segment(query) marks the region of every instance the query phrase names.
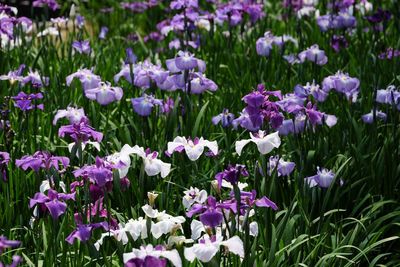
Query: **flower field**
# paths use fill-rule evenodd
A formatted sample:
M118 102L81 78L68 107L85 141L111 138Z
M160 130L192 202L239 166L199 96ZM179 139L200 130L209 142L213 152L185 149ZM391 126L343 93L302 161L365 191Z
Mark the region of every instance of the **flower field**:
M287 0L279 1L241 0L177 0L120 1L34 0L0 4L0 266L271 266L400 266L400 11L397 0Z

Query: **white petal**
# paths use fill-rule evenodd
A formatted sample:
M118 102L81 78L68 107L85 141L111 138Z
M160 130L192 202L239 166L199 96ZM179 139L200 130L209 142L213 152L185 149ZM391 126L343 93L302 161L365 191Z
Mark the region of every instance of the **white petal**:
M143 212L149 217L151 218L155 218L157 217L159 212L157 212L159 211L154 209L149 205L147 204L142 207Z
M204 146L200 144L196 144L198 145L194 145L193 147L188 145L188 146L185 147L185 150L188 157L191 161L195 161L201 156L204 151Z
M257 147L260 153L264 155L270 152L275 148L277 148L280 146L281 142L278 132L277 132L270 134L261 139L262 138L256 139L254 141L257 145Z
M193 252L198 259L203 262L208 262L215 256L219 249L219 246L215 246L214 244L206 243L203 244L199 243L200 244L196 244L191 248L193 248Z
M167 152L170 154L172 154L177 147L181 146L185 146L187 145L187 141L185 137L183 137L177 136L172 142L168 142L167 147Z
M249 143L249 142L253 140L250 139L246 139L248 140L242 140L236 141L235 146L236 153L240 156L242 151L243 147Z
M251 222L249 225L249 232L251 236L258 236L258 223L256 222Z
M242 259L244 256L244 252L243 243L241 239L237 236L235 236L225 241L221 242L221 245L223 245L228 248L229 251L234 254L239 255Z
M192 231L191 238L191 239L196 240L201 237L202 232L206 232L205 231L204 225L201 222L197 220L193 220L190 227L191 227L191 233Z
M161 256L169 260L172 264L173 265L177 267L181 267L182 265L182 261L178 252L175 248L174 250L168 251L163 251L161 252Z
M218 153L218 145L217 141L212 141L204 140L203 142L204 146L209 148L214 155L217 155Z

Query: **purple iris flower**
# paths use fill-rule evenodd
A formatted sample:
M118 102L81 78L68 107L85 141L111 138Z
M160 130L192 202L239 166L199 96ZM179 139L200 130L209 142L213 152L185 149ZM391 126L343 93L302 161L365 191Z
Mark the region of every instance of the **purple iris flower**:
M233 185L235 185L239 182L239 178L242 176L246 177L250 175L249 174L245 166L236 164L237 165L230 165L222 172L216 173L215 178L218 182L218 188L221 188L222 182L222 180L225 180Z
M204 61L199 59L195 58L193 54L191 54L188 52L179 51L177 55L174 59L170 59L166 60L166 64L169 71L173 73L177 73L183 71L188 70L199 69L197 70L202 73L206 70L206 65Z
M368 124L372 124L374 120L374 114L372 109L371 112L370 112L366 114L362 115L362 117L361 117L364 123ZM385 113L381 111L376 110L376 115L375 113L376 118L382 120L382 121L386 121L387 117L386 113Z
M279 135L284 136L286 136L292 133L294 134L298 134L303 132L305 128L306 122L306 115L299 113L300 114L296 114L294 119L288 119L283 121L282 125L278 128L279 134Z
M382 59L386 59L390 60L396 57L400 57L400 50L394 49L391 47L390 47L386 49L387 50L383 52L378 55L379 58ZM0 78L1 80L1 75Z
M25 68L25 66L23 63L22 66L21 64L17 70L8 72L8 74L6 75L0 75L0 80L7 80L11 83L9 84L14 84L16 81L21 82L22 82L23 78L22 74Z
M148 7L147 3L143 2L123 2L120 4L123 9L126 9L136 13L143 13Z
M125 64L135 64L137 60L137 56L134 53L132 48L127 48L126 51L126 56L125 61L124 59Z
M232 121L232 125L236 130L239 125L241 126L241 127L253 132L257 131L260 129L260 125L259 124L255 125L250 117L245 107L240 114L240 116Z
M77 15L76 18L75 22L79 29L82 29L84 26L85 22L85 18L83 16L79 15Z
M66 135L70 136L76 143L81 142L86 142L90 139L88 138L92 138L96 141L101 142L102 138L103 138L103 134L100 132L95 131L91 126L89 126L87 121L85 120L81 120L81 122L71 125L61 126L58 132L59 137L63 137Z
M237 200L236 200L234 191L231 191L230 195L230 199L226 200L219 204L219 207L222 208L231 210L235 214L239 213L241 215L245 215L247 209L255 206L258 207L271 208L274 210L278 210L278 206L275 203L265 196L262 197L258 199L256 197L257 193L255 189L250 192L244 191L240 191L240 198L239 211L238 210Z
M201 213L199 218L202 223L207 226L214 228L221 224L223 220L223 215L217 203L215 198L212 196L208 196L207 200L205 205L195 203L192 207L186 214L188 217L192 217L193 215Z
M170 8L174 10L178 10L186 8L198 8L198 0L175 0L170 3Z
M66 86L70 86L72 82L75 78L79 79L81 83L84 90L85 91L91 89L96 88L101 81L101 80L100 76L96 75L91 71L93 70L85 69L81 69L74 73L73 73L66 77Z
M188 83L186 84L185 85L184 74L178 74L171 76L173 80L174 86L173 88L185 90L189 90L189 83L190 85L190 93L193 94L200 94L206 91L207 90L211 91L215 91L219 88L218 87L213 81L205 77L205 75L199 72L190 72L188 76Z
M317 173L316 175L305 178L305 180L310 187L313 187L318 186L322 188L328 188L332 183L336 175L333 171L323 168L317 167ZM340 178L339 183L341 185L343 185L343 182Z
M159 105L157 106L162 106L163 104L162 100L154 98L154 96L145 94L142 97L136 98L131 99L134 111L141 116L145 117L150 115L154 106Z
M114 81L117 83L122 76L130 83L132 83L132 77L135 85L141 88L146 89L150 88L152 84L157 85L158 87L162 86L168 77L169 72L164 70L161 66L152 64L150 61L146 60L147 61L137 63L133 65L129 64L125 64L122 68L120 72L114 76ZM135 58L133 58L128 61L131 61ZM161 89L166 89L165 87Z
M110 83L108 82L101 82L99 83L98 83L97 87L85 90L85 96L90 99L92 100L96 100L100 105L107 105L113 102L118 101L122 99L123 93L122 88L118 87L112 87Z
M296 85L294 91L295 95L301 98L306 98L310 95L312 95L316 101L320 102L324 102L326 99L328 95L329 91L328 92L323 90L320 86L313 81L313 83L312 84L308 83L304 86L298 85Z
M82 41L74 41L72 45L72 46L75 50L81 54L90 54L91 50L90 44L89 40L86 40Z
M398 110L400 110L400 92L397 90L396 90L395 86L391 85L386 88L388 89L381 89L377 90L376 101L377 103L393 105L396 105Z
M346 36L342 36L334 35L333 36L331 40L331 46L337 54L341 49L346 48L347 48L349 44L345 37Z
M360 81L356 78L351 77L346 73L340 72L340 71L333 75L329 76L323 79L322 86L323 90L328 92L329 90L334 89L338 92L341 93L345 94L346 98L351 101L354 102L356 101L358 96L359 90Z
M59 5L56 0L36 0L32 2L32 6L35 7L42 7L47 6L52 10L54 11L60 8Z
M371 23L375 24L390 20L391 16L391 12L386 10L382 10L381 8L378 8L377 12L372 15L366 17L367 20Z
M103 228L103 230L108 231L109 227L107 222L101 222L97 223L83 224L78 224L76 229L71 232L65 240L70 244L72 245L73 244L75 239L79 239L80 241L84 243L88 241L91 237L91 234L94 229Z
M0 238L0 255L2 254L5 249L10 248L15 248L20 246L21 245L21 241L13 240L8 240L6 236L1 235ZM1 262L0 264L1 266Z
M106 36L109 30L108 27L104 26L102 26L100 30L100 32L98 38L102 40L106 39Z
M281 158L278 157L280 156L271 156L269 159L269 166L268 172L270 176L275 169L276 169L278 174L278 178L280 176L288 176L293 172L296 165L294 162L285 161Z
M168 114L173 110L175 103L173 99L174 98L169 97L168 99L164 101L162 107L161 105L162 113L167 114Z
M75 193L67 194L63 193L59 193L53 189L49 189L46 195L40 192L36 193L33 198L31 198L29 203L29 207L32 208L38 204L40 211L45 212L47 209L55 221L60 216L66 212L67 205L64 201L71 200L75 200Z
M28 111L36 108L42 110L43 110L44 107L43 104L36 105L33 103L31 102L35 102L35 100L44 98L42 93L33 94L29 94L29 95L22 91L20 92L19 92L17 96L12 97L15 103L14 106L22 110L23 111Z
M23 78L22 82L22 85L26 85L27 83L31 83L33 87L37 88L41 88L44 86L48 86L49 84L49 78L40 76L39 72L30 70L27 76Z
M48 170L52 167L53 167L57 170L59 170L59 165L63 165L63 168L67 168L69 164L70 161L68 157L56 156L52 156L49 152L43 151L36 151L32 156L28 155L24 156L20 159L16 159L16 166L21 168L25 171L29 168L30 168L35 171L38 172L40 168Z
M227 127L231 126L233 121L235 118L234 114L231 113L230 114L228 109L223 109L223 112L217 115L212 118L212 122L215 126L216 125L219 123L221 123L222 127L226 128Z
M305 62L306 60L309 61L316 63L318 65L325 65L328 61L328 59L323 50L319 49L319 46L315 44L306 50L299 53L298 57L301 63Z
M8 181L7 180L7 167L9 163L10 159L9 153L0 151L0 175L4 182Z
M124 264L125 267L136 267L141 266L146 267L144 266L161 267L166 267L167 265L167 260L163 258L159 258L152 256L145 256L144 259L138 258L131 259Z
M113 179L113 172L112 170L125 165L121 162L115 165L105 161L99 157L96 157L96 164L94 165L85 166L80 169L74 171L73 173L75 177L81 177L88 178L92 181L96 183L99 187L104 187L107 183L112 181Z

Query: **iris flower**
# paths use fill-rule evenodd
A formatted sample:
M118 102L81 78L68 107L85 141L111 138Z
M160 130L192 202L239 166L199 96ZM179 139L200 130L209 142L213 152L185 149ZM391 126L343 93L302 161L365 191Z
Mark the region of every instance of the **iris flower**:
M218 155L218 145L216 141L209 141L202 138L204 137L197 138L197 137L193 140L178 136L171 142L168 142L168 147L167 151L169 155L175 152L175 151L180 152L185 151L188 157L192 161L196 161L203 153L205 147L209 148L214 155Z
M243 148L245 146L249 143L252 142L256 144L259 152L264 155L270 153L274 148L278 148L281 144L281 140L277 132L272 133L267 135L264 131L260 130L259 132L255 134L251 133L250 134L251 139L247 139L238 141L236 141L235 145L235 149L238 155L240 156Z

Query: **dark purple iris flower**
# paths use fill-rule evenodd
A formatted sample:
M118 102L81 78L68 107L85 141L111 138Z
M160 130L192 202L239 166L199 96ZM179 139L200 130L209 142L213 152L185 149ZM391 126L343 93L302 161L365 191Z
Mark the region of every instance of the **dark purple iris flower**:
M103 137L103 133L95 131L91 126L89 126L87 121L85 120L81 120L81 122L77 123L71 125L61 126L58 132L59 137L63 137L66 135L70 136L75 142L86 142L91 138L100 143Z
M345 37L346 36L342 36L334 35L333 36L331 40L331 46L337 54L341 49L346 48L347 48L349 44Z
M201 204L194 204L192 207L186 214L188 217L192 217L193 215L201 213L199 217L201 222L205 225L214 228L222 223L223 219L223 215L221 209L217 203L215 198L212 196L208 196L207 200L205 205Z
M215 178L218 182L218 187L221 188L222 182L222 180L225 180L235 186L238 182L240 177L243 176L247 177L249 174L245 166L243 165L235 164L237 165L230 165L222 172L217 173L215 177Z
M390 20L391 16L392 15L390 11L386 10L382 10L381 8L378 8L377 12L371 15L366 17L367 20L371 23L375 24Z
M67 194L63 193L59 193L53 189L49 189L47 193L47 197L44 193L39 192L35 194L33 198L31 198L29 203L29 207L32 208L37 205L41 212L48 210L50 214L55 221L58 217L65 213L67 207L66 200L75 200L75 193Z
M4 182L5 181L6 183L7 179L7 167L9 163L10 159L9 153L5 152L0 152L0 175Z
M124 267L145 267L149 266L154 267L166 267L167 265L167 260L163 258L159 258L151 256L147 256L143 259L139 258L136 258L132 259L125 263Z
M107 222L100 222L98 223L82 224L78 224L76 229L72 231L70 235L65 239L68 243L72 245L73 244L75 239L79 239L80 241L84 243L88 241L91 237L91 234L94 229L102 228L106 231L108 231L109 227Z
M53 167L57 170L59 170L59 165L61 164L64 168L68 167L70 161L68 157L56 156L52 156L49 152L45 151L36 151L32 156L28 155L24 156L20 159L16 159L16 166L21 168L26 171L29 167L30 168L35 171L38 172L40 168L42 168L48 170L52 167Z
M33 94L29 94L29 95L22 91L20 92L19 92L17 96L12 97L15 103L14 106L22 110L23 111L28 111L36 108L42 110L43 110L44 107L42 103L38 105L34 104L35 100L44 98L42 93Z
M241 126L248 129L248 130L253 131L260 129L264 122L265 121L269 122L271 126L275 129L279 128L283 121L284 117L280 111L280 107L276 102L271 100L271 97L279 98L277 99L279 100L283 99L280 91L266 91L264 85L260 84L256 90L246 95L242 99L247 105L247 106L242 113L242 115L233 121L234 126L240 124ZM244 119L245 120L250 120L250 123L245 123ZM249 124L251 127L249 128L245 126Z

